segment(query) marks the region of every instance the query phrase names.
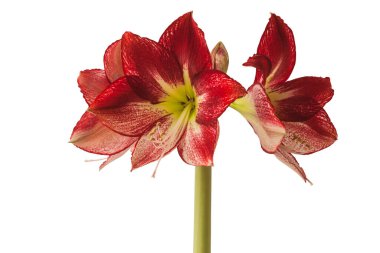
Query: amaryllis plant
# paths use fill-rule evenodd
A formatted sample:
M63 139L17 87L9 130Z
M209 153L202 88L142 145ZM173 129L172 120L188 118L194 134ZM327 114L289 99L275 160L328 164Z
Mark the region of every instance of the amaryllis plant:
M88 152L107 156L107 160L101 164L102 168L131 149L132 170L157 160L157 167L161 158L177 148L179 155L185 163L196 166L195 183L194 253L210 253L211 246L211 168L219 134L218 117L230 106L240 112L248 121L258 136L262 147L267 152L273 154L294 170L307 181L307 177L292 154L310 154L330 146L337 138L336 131L323 107L334 96L329 78L305 77L287 81L295 64L295 45L292 31L277 15L272 15L262 37L256 53L243 65L256 67L256 76L253 85L247 89L226 74L229 56L224 46L220 41L210 53L202 31L193 19L192 13L186 13L173 22L164 32L158 41L139 36L131 32L125 32L120 39L111 44L107 49L104 56L104 70L98 69L85 70L79 73L78 84L89 107L74 128L70 141L78 147Z

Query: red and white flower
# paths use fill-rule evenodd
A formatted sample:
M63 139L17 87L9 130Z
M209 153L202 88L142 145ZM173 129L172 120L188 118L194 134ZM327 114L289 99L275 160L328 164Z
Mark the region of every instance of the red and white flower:
M294 37L292 31L279 16L272 14L259 43L257 53L248 59L244 66L252 66L256 68L256 76L253 84L248 90L248 94L244 97L236 100L231 106L242 114L252 126L259 137L262 146L265 151L275 154L277 158L286 164L300 175L307 182L305 173L292 154L310 154L321 150L331 145L337 138L337 131L323 108L326 103L332 99L334 93L329 78L307 76L287 81L294 67L296 59L296 51Z
M245 95L246 91L241 85L222 72L212 69L212 61L203 33L192 18L192 13L187 13L176 20L166 29L158 42L142 37L130 32L125 32L121 40L121 48L122 66L124 77L114 82L103 91L90 103L89 112L106 127L128 138L138 139L132 150L132 170L154 161L159 160L177 147L180 156L186 163L197 166L209 166L213 164L213 156L219 133L218 118L234 100ZM116 69L120 70L119 64Z

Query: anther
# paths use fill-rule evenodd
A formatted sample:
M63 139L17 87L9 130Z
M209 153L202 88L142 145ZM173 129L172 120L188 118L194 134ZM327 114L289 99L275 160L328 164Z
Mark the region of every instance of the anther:
M163 139L162 137L162 133L160 128L161 124L160 122L157 122L155 126L156 127L153 127L147 136L147 139L152 142L155 147L157 148L161 146L162 144Z

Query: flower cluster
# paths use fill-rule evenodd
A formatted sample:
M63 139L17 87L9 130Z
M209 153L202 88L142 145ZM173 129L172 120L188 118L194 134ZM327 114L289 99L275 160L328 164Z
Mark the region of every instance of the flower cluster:
M225 73L228 67L228 54L223 44L219 42L210 53L202 31L193 19L192 13L186 13L173 22L164 32L157 42L130 32L125 32L120 39L111 44L107 49L104 56L104 70L99 69L83 70L78 77L79 87L89 107L74 128L70 141L76 146L88 152L109 156L100 168L118 158L131 149L132 153L132 170L158 160L176 148L183 161L193 166L212 166L214 153L219 135L218 117L230 106L242 114L254 129L264 150L273 154L307 180L306 175L291 153L309 154L330 146L337 138L336 130L322 107L332 98L333 94L329 78L305 77L287 81L295 64L295 44L291 29L276 15L272 15L262 37L256 53L243 65L257 68L254 83L248 90Z

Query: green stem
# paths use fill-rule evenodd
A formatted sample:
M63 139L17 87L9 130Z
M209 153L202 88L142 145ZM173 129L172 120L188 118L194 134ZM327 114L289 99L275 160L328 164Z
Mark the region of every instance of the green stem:
M212 170L210 166L197 166L195 169L195 177L194 218L194 253L211 253L211 188Z

